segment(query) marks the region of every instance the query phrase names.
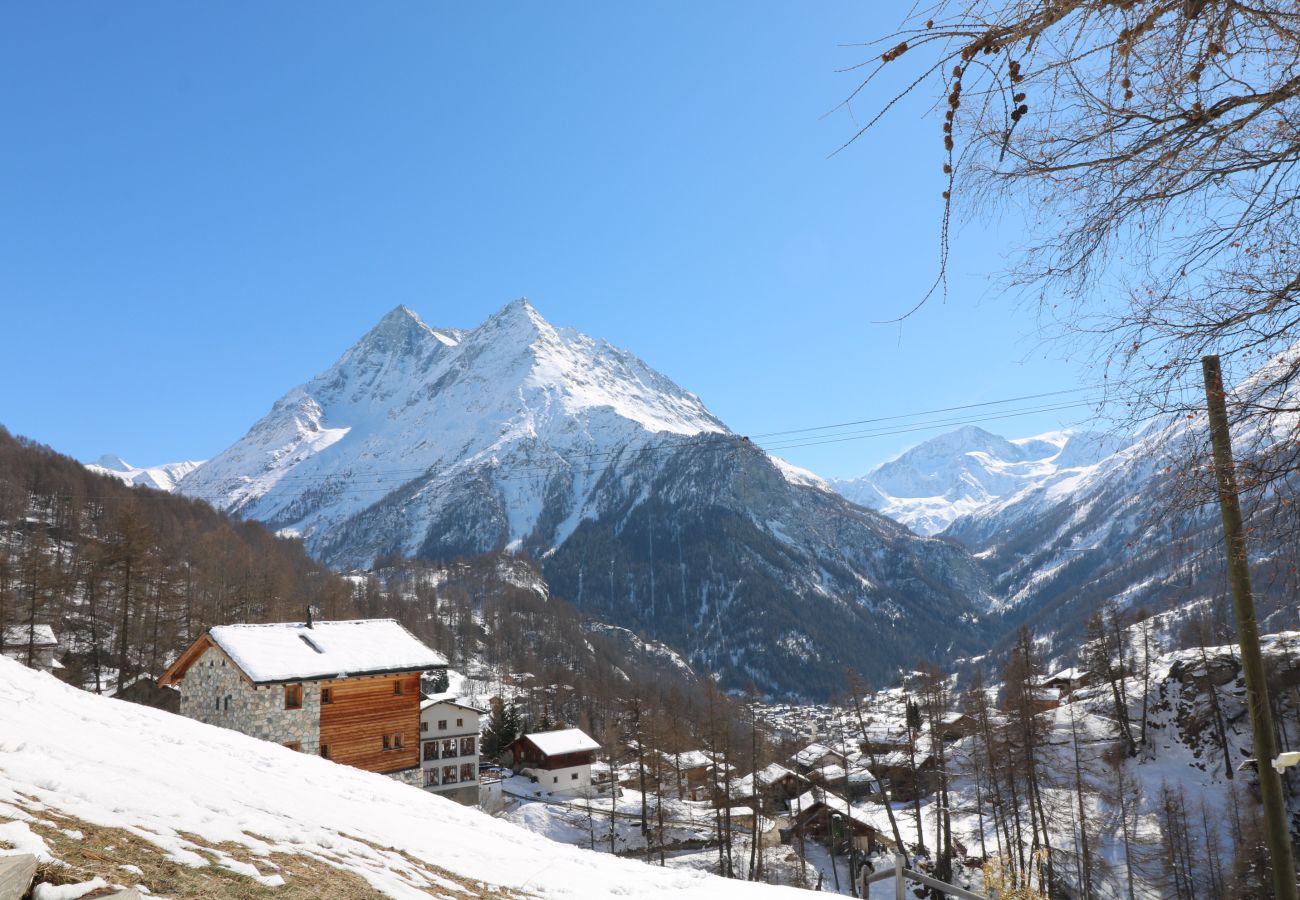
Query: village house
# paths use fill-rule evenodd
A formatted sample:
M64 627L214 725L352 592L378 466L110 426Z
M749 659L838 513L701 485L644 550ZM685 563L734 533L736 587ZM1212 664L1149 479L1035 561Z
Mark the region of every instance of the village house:
M50 625L38 624L33 626L23 625L6 627L0 634L0 652L6 657L40 671L51 672L62 666L53 658L58 646L55 634Z
M472 807L479 803L479 746L480 718L486 711L457 702L454 698L443 696L424 700L420 706L421 767L423 771L423 788Z
M976 733L978 729L978 723L971 715L960 712L954 711L945 714L940 720L938 730L942 739L946 743L953 743Z
M678 799L689 799L695 801L711 799L716 785L733 768L702 749L676 752L661 752L664 770L667 776L676 778Z
M794 769L803 775L808 775L817 770L832 766L836 766L843 770L847 764L846 755L822 743L814 742L805 747L792 756L790 761Z
M918 739L914 750L901 749L875 758L873 770L885 784L891 798L895 800L909 800L930 795L937 789L939 771L936 757L928 748L928 740Z
M791 804L792 815L790 833L800 833L806 837L813 837L828 845L835 844L836 853L846 849L851 836L853 848L868 854L893 850L896 846L893 840L877 829L865 814L853 808L845 799L824 790L814 789L793 800Z
M117 699L163 710L175 714L180 714L180 692L174 687L161 687L155 678L147 673L141 673L127 681L112 692L111 696Z
M1058 699L1065 699L1077 689L1088 686L1092 683L1092 673L1079 667L1071 667L1060 671L1042 681L1038 686L1045 689L1058 691Z
M187 649L159 679L159 685L180 687L180 714L340 763L391 775L416 786L422 782L420 763L420 684L423 671L445 667L448 661L392 619L314 622L235 625L213 626Z
M763 769L732 781L730 785L730 802L751 805L761 813L771 814L779 808L785 808L791 799L808 790L810 783L806 778L783 766L773 763ZM719 797L715 801L720 804L726 799Z
M578 728L565 729L527 734L517 739L510 747L512 766L518 773L532 777L543 791L581 796L592 789L591 766L595 751L600 749L600 745Z

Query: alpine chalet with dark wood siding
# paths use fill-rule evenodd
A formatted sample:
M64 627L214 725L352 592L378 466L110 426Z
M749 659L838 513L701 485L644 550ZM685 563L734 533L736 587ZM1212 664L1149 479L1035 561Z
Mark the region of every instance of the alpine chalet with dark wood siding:
M419 782L421 676L426 670L444 668L448 661L392 619L301 623L217 625L196 640L159 679L159 684L179 686L181 714L369 771L390 774L415 784Z

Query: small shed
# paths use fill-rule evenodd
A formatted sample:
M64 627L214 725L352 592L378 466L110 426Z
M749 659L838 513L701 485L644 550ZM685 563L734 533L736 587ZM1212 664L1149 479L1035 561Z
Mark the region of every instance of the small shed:
M0 631L0 654L39 671L51 672L61 667L54 657L58 644L52 626L45 624L11 626Z

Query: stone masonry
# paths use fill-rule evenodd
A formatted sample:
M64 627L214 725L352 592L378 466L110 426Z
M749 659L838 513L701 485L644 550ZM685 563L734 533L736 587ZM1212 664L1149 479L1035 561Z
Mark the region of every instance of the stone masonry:
M181 699L180 710L183 715L210 724L235 730L250 736L278 743L297 742L304 753L319 753L320 691L318 682L302 682L301 709L285 709L285 685L254 686L243 680L238 671L220 650L210 646L192 666L180 684Z

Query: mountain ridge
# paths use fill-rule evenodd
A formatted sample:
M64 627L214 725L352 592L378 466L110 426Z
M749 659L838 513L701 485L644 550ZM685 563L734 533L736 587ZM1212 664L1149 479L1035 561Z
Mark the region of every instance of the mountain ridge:
M246 435L182 480L179 491L302 538L313 554L338 569L365 568L386 555L441 560L506 549L537 559L554 591L617 625L643 631L681 651L698 670L720 672L732 687L752 681L772 693L838 691L846 664L878 678L927 656L978 643L980 617L994 604L986 574L958 544L914 535L898 523L842 499L814 476L776 459L726 427L697 397L626 351L572 329L553 326L526 300L515 300L470 330L432 328L407 308L395 308L326 371L286 393Z

